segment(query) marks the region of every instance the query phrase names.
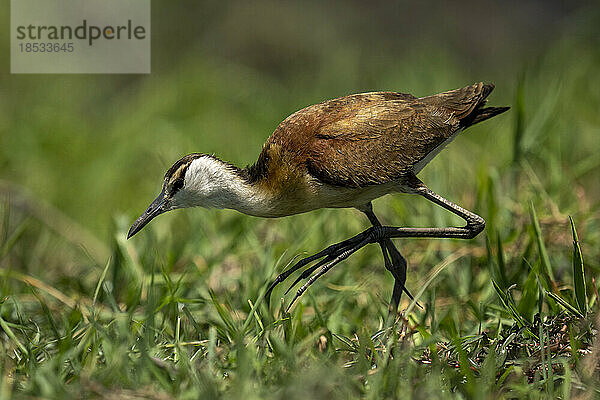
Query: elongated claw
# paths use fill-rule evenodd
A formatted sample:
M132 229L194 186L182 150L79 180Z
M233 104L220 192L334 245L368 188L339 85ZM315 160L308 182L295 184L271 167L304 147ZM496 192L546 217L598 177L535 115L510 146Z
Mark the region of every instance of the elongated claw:
M358 238L362 239L359 243L346 249L341 250L335 254L331 254L328 258L332 257L332 260L326 263L314 274L310 278L298 291L288 306L286 312L290 312L289 311L297 299L319 278L340 262L347 258L355 252L370 243L376 241L375 235L373 235L373 230L371 227L370 229L354 237L353 239Z
M316 264L308 268L304 271L302 273L290 286L283 295L287 295L293 287L295 287L297 283L304 279L308 278L313 272L324 264L332 260L331 256L327 256L320 261Z
M359 241L366 235L371 234L372 228L370 228L353 237L332 245L313 255L300 260L290 268L279 275L276 278L270 285L265 294L265 298L268 304L269 304L272 291L277 285L285 280L294 272L312 262L324 257L336 254ZM311 270L311 272L315 270Z

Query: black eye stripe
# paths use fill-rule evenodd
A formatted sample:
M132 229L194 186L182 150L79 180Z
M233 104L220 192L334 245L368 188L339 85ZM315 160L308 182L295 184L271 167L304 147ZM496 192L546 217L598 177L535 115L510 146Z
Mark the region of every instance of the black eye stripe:
M174 194L181 189L184 185L184 177L182 176L175 181L172 186L172 194Z
M169 180L168 178L166 185L167 185L167 192L170 197L174 196L179 190L183 188L184 184L185 175L186 171L190 164L190 163L182 165L177 169L173 173Z

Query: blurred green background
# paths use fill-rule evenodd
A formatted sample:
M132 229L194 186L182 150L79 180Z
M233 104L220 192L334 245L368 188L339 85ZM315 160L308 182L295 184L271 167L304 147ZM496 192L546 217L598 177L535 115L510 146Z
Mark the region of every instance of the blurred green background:
M152 2L152 73L148 75L10 75L8 57L0 59L0 198L3 210L0 227L0 295L15 302L0 302L0 316L20 327L19 336L25 344L41 326L41 343L32 344L43 368L12 360L5 361L13 380L36 395L66 369L64 359L78 360L48 393L58 393L71 376L87 376L106 385L132 387L155 384L173 394L186 389L178 380L155 383L156 372L129 353L140 341L147 341L151 353L183 369L173 343L194 339L189 355L211 340L208 353L189 360L189 385L199 369L217 390L252 391L256 375L264 385L254 396L270 392L269 384L300 396L328 393L315 378L330 373L337 381L359 386L352 370L330 353L313 355L315 341L323 334L369 335L381 328L393 284L375 245L359 252L315 284L303 298L278 350L261 342L243 349L264 356L259 367L243 358L217 303L225 303L231 320L243 321L262 289L294 256L312 253L361 231L369 225L357 210L325 210L269 221L223 210L180 210L161 216L130 241L124 241L128 227L158 193L165 170L178 158L190 152L212 153L241 167L255 161L265 140L284 117L305 106L351 93L381 90L397 91L424 96L482 81L497 85L488 104L513 107L509 112L469 129L449 145L419 176L431 189L487 218L487 231L472 241L406 239L396 243L409 261L408 287L415 293L424 286L423 309L412 309L411 320L437 341L492 331L501 336L509 314L500 308L491 281L494 264L507 269L503 289L515 283L519 310L529 321L538 310L536 275L548 259L560 288L570 297L572 242L568 216L573 216L579 233L589 284L600 270L600 30L600 5L590 1L472 1L459 2L259 1ZM375 210L385 224L408 226L443 226L460 222L445 211L411 195L395 195L375 201ZM98 340L104 349L96 364L88 360L86 347L78 344L77 356L55 347L47 310L58 319L60 332L96 332L97 326L74 314L95 305L108 332ZM0 28L0 51L9 55L9 30ZM537 210L542 233L531 224L530 204ZM9 27L8 1L0 7L0 19ZM276 345L280 324L265 330ZM537 250L542 236L549 250L547 260ZM385 376L393 377L406 368L397 363ZM42 293L44 303L32 297L30 284ZM147 376L126 378L128 371L136 368ZM156 336L142 336L142 325L156 330ZM434 281L433 266L448 265ZM295 362L294 353L307 368L292 368ZM359 360L357 364L365 374L371 365ZM590 304L598 301L589 285ZM19 347L7 339L7 349ZM308 378L316 387L302 385Z

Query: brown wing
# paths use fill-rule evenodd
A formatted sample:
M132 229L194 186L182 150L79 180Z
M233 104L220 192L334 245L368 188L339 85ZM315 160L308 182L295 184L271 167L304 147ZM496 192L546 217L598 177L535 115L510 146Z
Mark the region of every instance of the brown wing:
M315 135L310 147L310 153L306 164L310 173L319 179L329 184L356 187L385 183L398 179L409 171L411 167L452 134L458 126L448 113L433 108L415 99L409 101L385 102L366 105L352 117L323 126Z
M310 174L322 181L331 185L358 187L389 182L397 179L411 171L412 167L447 139L461 127L461 122L480 106L493 87L479 84L419 99L407 94L384 92L369 93L347 96L308 107L293 114L281 123L266 143L257 163L251 169L256 177L275 174L273 159L277 158L277 164L306 166Z

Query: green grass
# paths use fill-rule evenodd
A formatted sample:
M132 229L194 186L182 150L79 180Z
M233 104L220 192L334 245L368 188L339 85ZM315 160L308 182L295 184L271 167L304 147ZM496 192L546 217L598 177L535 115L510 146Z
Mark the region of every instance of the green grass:
M99 265L45 225L6 205L2 208L2 300L0 311L3 380L1 388L3 395L30 395L55 398L70 396L96 397L203 398L225 394L232 398L379 397L421 396L452 397L459 394L471 398L534 396L551 393L562 398L598 389L598 380L584 366L594 345L591 312L599 309L596 289L582 271L594 272L595 265L584 264L586 248L563 220L550 239L534 212L516 228L512 238L471 241L411 241L410 266L424 274L409 279L422 309L405 301L403 319L385 321L391 281L382 268L375 246L358 254L312 287L290 314L284 314L278 288L269 309L261 300L267 284L300 247L314 249L345 227L328 227L335 214L328 211L303 226L290 221L249 223L247 217L214 211L207 217L183 212L169 223L181 227L162 234L151 230L134 242L124 240L128 219L117 220L107 264ZM304 238L293 244L273 227Z
M150 77L135 79L99 76L4 76L0 104L0 367L0 398L287 398L573 398L597 396L600 386L596 366L600 354L594 320L600 308L596 283L600 269L599 145L600 105L598 71L600 52L583 24L559 37L536 59L480 75L438 48L412 49L420 69L400 58L381 58L377 69L365 69L353 48L314 49L315 75L297 71L282 79L217 57L191 52L169 69L158 69ZM368 221L355 210L326 210L275 220L264 220L220 210L184 210L161 216L129 242L125 240L127 228L157 192L164 169L182 154L194 151L212 152L243 165L253 161L266 137L283 117L304 105L351 92L376 89L408 91L420 96L468 84L480 79L497 84L489 104L513 106L510 112L468 130L434 160L419 176L435 191L485 217L487 230L471 241L410 239L396 241L409 263L408 285L421 307L404 298L402 319L387 321L387 305L393 284L376 245L365 248L321 278L286 315L283 310L291 298L283 284L273 293L270 308L261 299L267 285L292 261L366 229ZM452 215L411 195L399 195L375 201L375 211L387 225L441 226L459 223Z

